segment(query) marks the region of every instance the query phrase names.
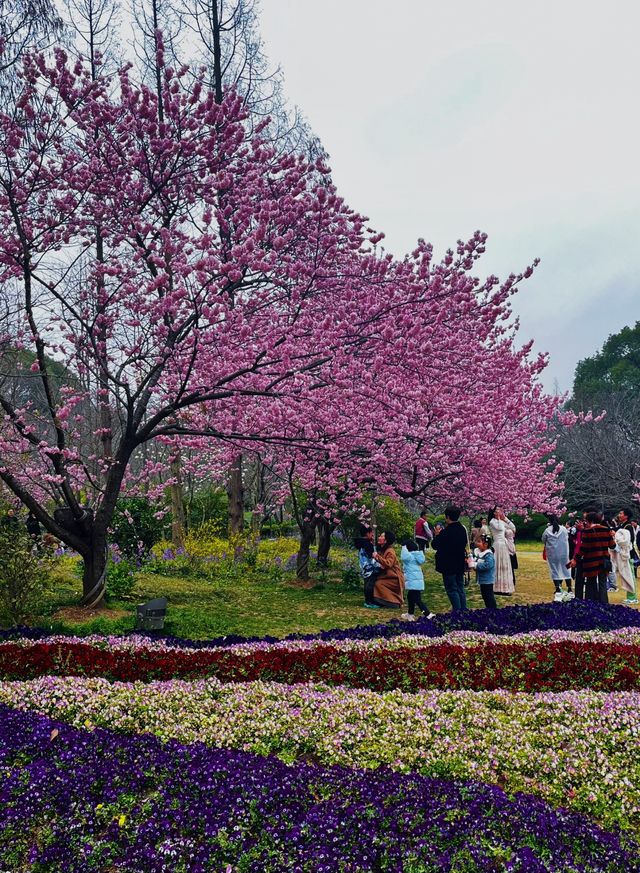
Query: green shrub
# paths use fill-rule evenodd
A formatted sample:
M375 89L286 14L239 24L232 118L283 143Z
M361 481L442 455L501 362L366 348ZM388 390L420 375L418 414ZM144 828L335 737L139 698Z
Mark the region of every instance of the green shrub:
M295 536L299 534L299 529L295 521L287 520L280 522L271 518L269 521L263 523L261 527L261 537L275 538L279 538Z
M226 534L228 527L228 496L224 489L212 486L207 486L196 491L187 508L187 523L189 528L202 528L206 526L210 537L218 537Z
M413 537L415 526L415 517L406 507L401 500L386 496L376 498L375 512L376 524L378 532L386 530L393 531L398 542L405 538ZM350 543L358 536L360 521L356 515L347 515L340 526L346 541ZM366 498L363 502L371 511L372 502L370 498Z
M131 597L136 583L134 566L128 559L121 559L117 561L110 560L107 567L106 582L107 597L119 600L127 599Z
M42 605L43 596L50 586L48 575L50 556L40 549L36 549L32 539L20 524L0 526L0 614L3 621L12 624L22 623Z
M146 558L154 545L162 537L162 522L154 516L157 509L146 498L121 498L117 503L111 527L111 541L117 544L121 552L126 558L135 560Z
M361 575L357 566L351 563L346 563L342 572L342 581L346 590L351 591L359 591L362 587L363 583Z
M516 538L520 540L540 540L545 529L548 524L548 521L545 515L541 513L534 513L526 519L522 516L514 514L509 514L509 517L516 527Z
M284 571L282 562L279 558L267 563L261 564L259 571L259 576L267 581L278 584L282 583L284 576Z

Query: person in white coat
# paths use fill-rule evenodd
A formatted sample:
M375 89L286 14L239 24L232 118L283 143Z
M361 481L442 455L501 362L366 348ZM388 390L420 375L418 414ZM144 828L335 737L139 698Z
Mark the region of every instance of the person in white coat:
M623 589L626 593L626 603L637 603L637 598L635 582L635 575L631 556L634 544L632 538L633 529L631 523L631 516L629 511L621 510L617 517L620 525L615 532L616 549L611 552L612 558L612 563L617 575L620 579Z
M549 525L545 530L542 537L550 576L555 588L554 601L559 602L573 598L571 572L569 565L569 536L567 528L560 523L556 515L548 514ZM562 591L562 581L566 584L566 595Z
M502 507L496 506L490 514L489 526L491 535L495 559L495 573L494 594L511 595L515 590L512 566L505 533L508 528L515 534L516 530L515 526L506 516Z

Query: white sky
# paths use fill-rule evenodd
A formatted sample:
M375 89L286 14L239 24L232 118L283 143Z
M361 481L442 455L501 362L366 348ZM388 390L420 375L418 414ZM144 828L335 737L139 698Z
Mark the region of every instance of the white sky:
M541 0L527 4L513 0L456 0L262 0L262 33L268 55L284 69L286 98L299 106L329 152L335 183L348 202L387 235L386 248L399 256L411 249L420 235L433 243L438 254L479 228L490 235L482 273L504 276L541 257L540 267L517 295L514 307L522 321L521 340L535 338L537 349L552 354L544 385L570 389L577 360L596 351L609 334L640 318L640 280L636 262L640 254L640 4L634 0Z

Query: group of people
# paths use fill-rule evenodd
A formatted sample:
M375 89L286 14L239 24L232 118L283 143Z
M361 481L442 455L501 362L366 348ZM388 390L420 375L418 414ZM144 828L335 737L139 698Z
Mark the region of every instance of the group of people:
M416 523L414 539L404 540L399 558L394 550L395 536L392 531L383 531L374 543L374 530L370 527L362 526L360 537L354 542L359 551L359 562L364 584L365 608L403 608L406 590L407 612L401 616L407 620L415 620L415 610L419 609L428 617L434 616L422 598L425 586L422 568L427 548L431 547L435 552L435 568L442 575L444 588L454 610L463 609L467 606L465 582L470 571L475 570L483 601L487 607L496 608L495 594L509 595L515 590L515 571L517 564L514 541L516 528L500 507L495 507L488 519L480 519L475 522L470 539L466 529L460 521L461 509L450 505L445 511L445 523L436 524L432 530L427 520L427 512L423 511Z
M578 520L561 525L556 515L549 515L549 524L543 534L544 553L555 588L554 599L558 601L574 598L585 599L608 603L608 591L617 590L618 579L626 595L626 604L638 603L636 588L637 569L640 562L640 528L630 509L621 509L614 518L607 518L597 510L586 510ZM561 590L564 582L566 591Z
M515 572L518 566L515 542L516 528L501 506L495 506L487 517L473 520L470 537L460 521L461 509L450 505L445 510L445 523L435 525L431 546L436 551L435 564L436 570L442 574L444 587L453 610L466 608L465 576L474 570L484 604L488 608L497 608L496 596L510 596L515 591L516 579Z
M422 593L425 587L422 565L425 560L425 550L410 538L403 543L399 559L394 548L395 534L387 530L380 533L375 543L373 527L362 526L360 536L355 543L359 551L359 564L364 583L364 606L368 608L383 608L400 609L404 604L404 594L406 589L407 601L407 611L402 617L407 620L415 620L415 609L420 609L429 619L434 617L422 599Z
M364 585L365 607L399 609L404 606L406 593L407 611L401 615L406 620L415 620L417 608L428 617L434 616L423 599L425 584L422 569L428 547L435 551L435 568L442 576L444 589L454 611L467 607L466 585L473 570L486 608L497 608L496 595L509 596L515 591L518 562L515 541L516 527L499 505L488 516L473 520L470 535L460 521L461 509L450 505L445 511L445 521L430 527L425 510L417 520L413 539L405 539L398 557L394 548L395 534L384 530L374 542L374 529L364 526L356 543ZM621 510L613 520L607 520L597 511L586 511L581 519L573 523L561 524L557 516L550 514L542 538L545 558L554 587L554 600L587 599L608 603L608 590L616 589L618 578L627 595L626 603L636 603L636 574L640 559L640 527L629 510Z

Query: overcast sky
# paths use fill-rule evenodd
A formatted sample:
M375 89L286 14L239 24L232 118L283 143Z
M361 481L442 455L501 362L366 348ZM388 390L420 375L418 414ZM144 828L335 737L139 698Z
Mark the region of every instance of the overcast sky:
M490 235L482 274L517 272L538 256L542 264L516 297L514 308L521 318L521 339L534 338L537 349L552 355L544 383L551 391L557 378L561 390L571 389L575 362L597 350L609 334L640 318L640 50L640 4L635 1L541 0L534 4L502 0L456 0L262 0L262 31L268 55L284 69L286 97L301 108L331 156L334 180L347 201L387 235L386 248L399 256L411 249L420 235L433 243L438 254L479 228Z

